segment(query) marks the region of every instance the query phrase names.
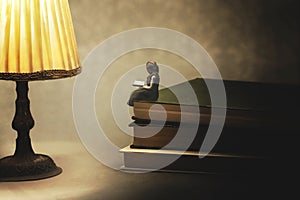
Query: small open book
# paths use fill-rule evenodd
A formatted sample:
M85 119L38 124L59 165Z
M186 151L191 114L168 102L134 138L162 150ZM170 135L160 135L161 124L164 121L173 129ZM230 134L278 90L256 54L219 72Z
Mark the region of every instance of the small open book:
M132 85L138 87L143 87L145 83L146 82L142 81L135 80Z

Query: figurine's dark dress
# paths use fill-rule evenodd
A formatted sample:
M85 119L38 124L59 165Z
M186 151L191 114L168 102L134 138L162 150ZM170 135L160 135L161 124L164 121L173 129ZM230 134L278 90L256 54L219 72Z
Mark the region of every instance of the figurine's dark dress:
M144 88L140 88L132 92L132 93L128 102L128 105L133 106L135 101L156 101L158 98L159 94L158 90L160 79L159 74L157 73L152 73L154 74L150 74L147 78L146 84L149 86L150 86L151 80L154 75L154 77L152 87L148 89Z

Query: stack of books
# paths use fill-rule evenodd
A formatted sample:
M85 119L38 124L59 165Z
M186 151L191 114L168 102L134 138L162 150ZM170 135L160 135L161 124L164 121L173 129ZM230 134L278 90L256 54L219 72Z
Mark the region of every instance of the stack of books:
M225 87L227 100L225 123L218 141L210 152L201 152L200 150L207 133L209 126L218 126L218 124L210 124L212 104L206 82L213 86L218 80L206 80L199 78L160 90L159 99L155 102L135 102L133 109L133 121L130 125L134 131L134 137L131 145L121 150L124 154L124 170L157 170L159 165L160 170L198 172L209 172L216 173L220 172L261 171L268 168L276 162L274 158L290 158L296 150L298 137L297 130L297 122L299 122L299 109L297 105L299 101L298 90L300 86L236 81L223 81ZM186 88L192 88L197 98L197 103L192 103L190 91ZM162 159L174 159L167 167L158 163Z

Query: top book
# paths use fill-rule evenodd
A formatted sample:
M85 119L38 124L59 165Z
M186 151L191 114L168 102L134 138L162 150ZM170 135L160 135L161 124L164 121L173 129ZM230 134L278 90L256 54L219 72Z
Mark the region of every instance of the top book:
M195 123L209 124L211 114L211 101L208 89L206 83L213 85L219 81L223 81L225 88L227 100L226 113L226 125L235 126L273 126L297 123L299 112L298 101L299 103L299 86L295 85L249 82L225 80L203 79L197 78L186 82L159 90L159 99L155 102L135 102L134 107L134 118L142 120L150 120ZM196 104L191 99L191 91L186 88L192 88L196 96L197 100ZM215 109L225 109L217 106ZM186 121L182 121L183 114ZM200 111L200 119L199 116L199 109ZM168 114L165 117L164 113Z

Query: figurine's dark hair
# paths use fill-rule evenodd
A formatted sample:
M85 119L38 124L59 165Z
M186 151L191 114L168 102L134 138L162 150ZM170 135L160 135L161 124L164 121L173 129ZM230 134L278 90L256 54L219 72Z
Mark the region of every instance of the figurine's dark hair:
M159 73L159 68L156 62L154 61L148 61L146 64L147 71L150 73L154 72Z

